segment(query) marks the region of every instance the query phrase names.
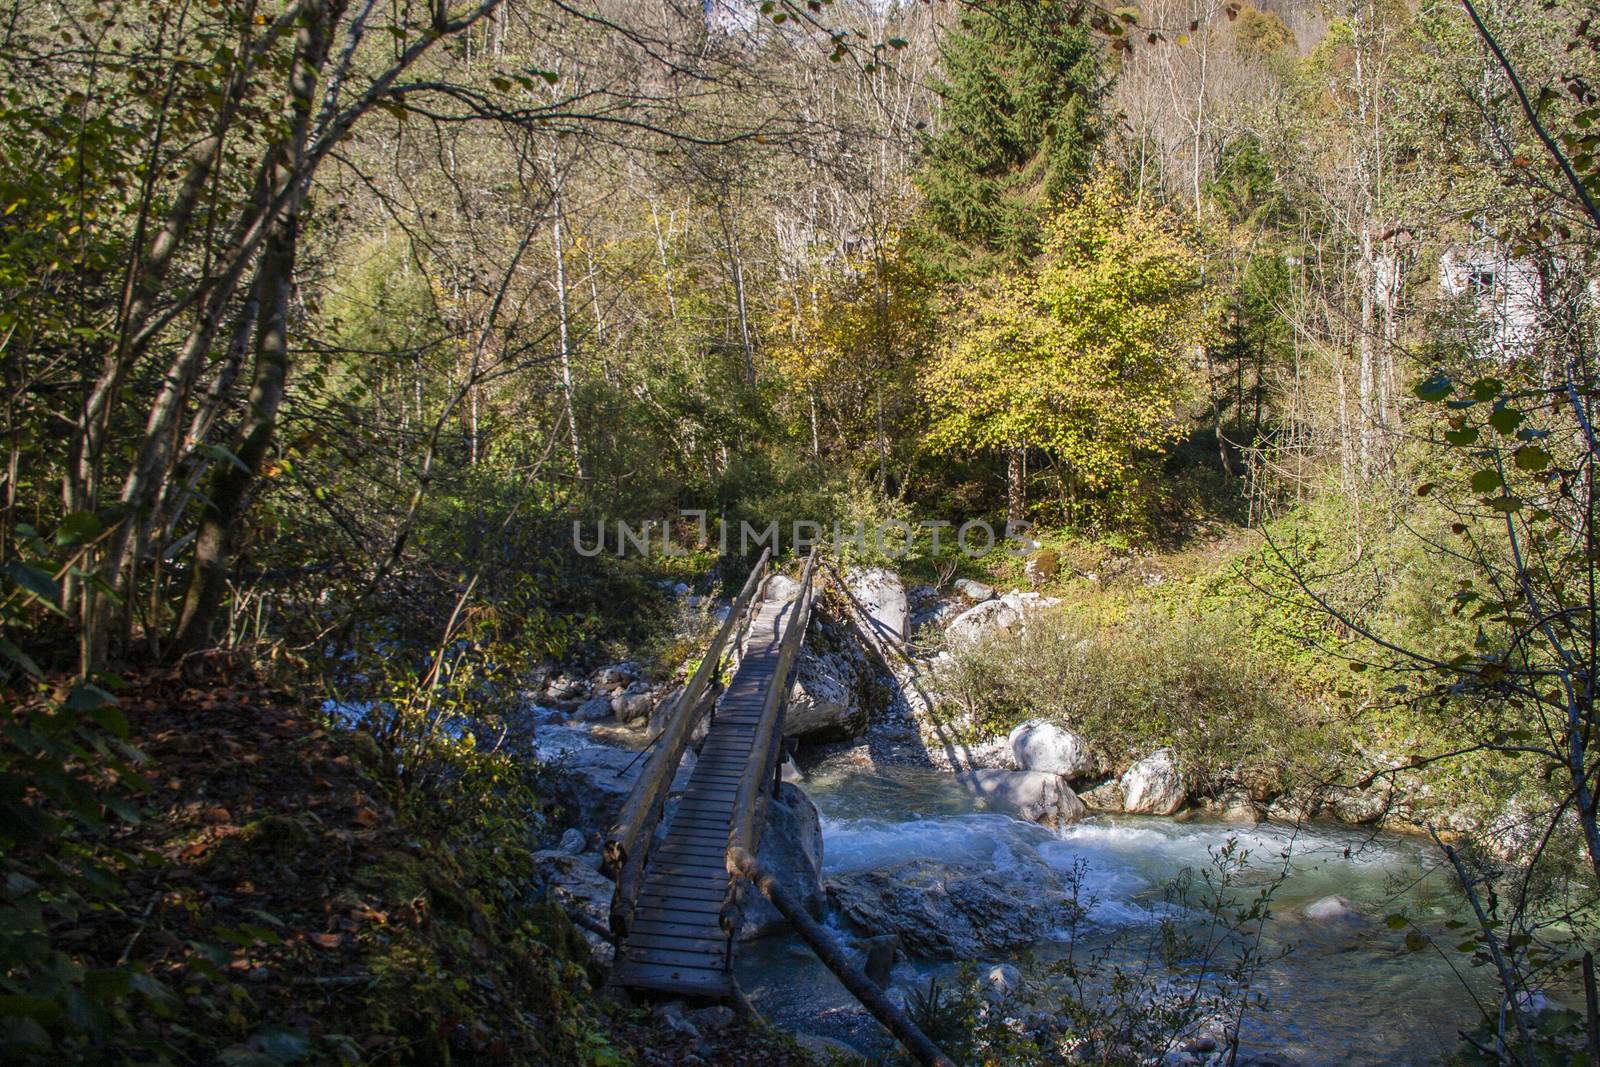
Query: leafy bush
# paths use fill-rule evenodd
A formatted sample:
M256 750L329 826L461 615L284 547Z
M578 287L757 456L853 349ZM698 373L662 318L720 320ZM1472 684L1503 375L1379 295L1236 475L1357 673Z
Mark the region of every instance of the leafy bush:
M1202 791L1264 776L1279 786L1306 770L1307 754L1325 749L1319 738L1325 728L1315 705L1282 666L1252 650L1242 620L1227 612L1107 596L1079 600L1064 609L1032 616L1020 637L1001 634L954 649L938 683L946 698L945 711L959 713L962 729L975 739L1005 732L1023 720L1039 717L1060 721L1086 737L1113 766L1121 767L1162 746L1172 746L1182 767Z

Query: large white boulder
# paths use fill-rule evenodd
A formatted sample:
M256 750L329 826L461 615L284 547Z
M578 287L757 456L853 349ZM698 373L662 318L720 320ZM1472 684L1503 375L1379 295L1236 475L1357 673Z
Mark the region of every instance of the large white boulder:
M964 788L987 801L1014 808L1021 817L1052 827L1062 827L1070 824L1087 815L1087 809L1064 779L1057 775L1039 771L1013 771L994 768L980 768L956 773L954 780Z
M561 754L555 763L556 779L554 798L563 809L568 821L587 831L605 832L610 829L645 765L649 755L624 748L596 744L572 747ZM696 763L695 752L686 751L671 785L671 793L682 792Z
M784 720L784 733L810 743L848 739L858 736L868 728L868 712L860 703L857 687L858 679L856 665L838 652L815 653L807 646L801 650Z
M1096 763L1085 740L1075 733L1048 721L1036 720L1021 724L1011 731L1009 739L1016 765L1025 770L1043 771L1074 779L1090 774L1096 769Z
M876 567L851 569L846 576L846 586L866 616L867 625L882 639L893 645L902 644L907 638L909 610L906 590L899 576L889 568Z
M800 786L785 782L768 804L766 823L759 848L759 862L817 918L823 917L826 903L821 877L824 848L819 812ZM790 924L764 896L753 889L746 893L738 936L740 940L749 940L785 931Z
M782 574L773 574L767 578L763 595L766 600L780 603L795 600L800 590L800 583L794 579Z
M970 642L979 640L993 633L1011 633L1020 629L1022 619L1020 610L1003 599L996 599L982 602L962 612L952 620L946 630L947 637L953 642Z
M1187 797L1186 785L1177 766L1171 748L1163 748L1135 764L1120 779L1119 784L1123 797L1123 810L1127 813L1161 815L1172 815L1181 808Z
M993 633L1020 634L1029 615L1061 603L1058 598L1045 597L1036 593L1013 590L1004 596L979 603L956 616L945 631L953 642L974 641Z

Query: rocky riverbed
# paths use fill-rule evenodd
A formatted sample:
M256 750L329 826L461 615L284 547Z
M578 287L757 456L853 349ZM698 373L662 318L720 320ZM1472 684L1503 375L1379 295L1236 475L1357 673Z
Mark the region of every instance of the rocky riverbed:
M901 942L890 979L902 998L934 976L950 980L967 964L982 978L1001 964L1016 968L1015 1014L1024 1021L1059 1004L1050 971L1071 947L1080 961L1103 954L1106 967L1143 968L1164 918L1183 928L1208 921L1202 908L1174 903L1167 889L1185 871L1201 871L1230 839L1251 858L1242 880L1245 897L1288 866L1262 934L1265 963L1255 981L1269 1003L1243 1017L1240 1062L1360 1065L1426 1063L1457 1046L1457 1029L1473 1025L1474 1008L1466 985L1437 953L1411 953L1383 918L1400 909L1435 927L1456 916L1458 904L1433 856L1413 839L1322 823L1301 827L1266 823L1247 827L1215 820L1097 814L1052 831L962 790L948 775L905 767L866 769L836 758L809 767L805 786L821 811L830 924L845 938L896 931ZM742 945L738 958L740 980L760 1009L788 1027L819 1032L869 1053L881 1047L883 1035L825 970L793 938L777 937ZM1075 946L1065 942L1064 908L1074 897L1088 912ZM1206 1063L1204 1047L1169 1058L1172 1064ZM1194 1034L1184 1043L1205 1046L1207 1034Z

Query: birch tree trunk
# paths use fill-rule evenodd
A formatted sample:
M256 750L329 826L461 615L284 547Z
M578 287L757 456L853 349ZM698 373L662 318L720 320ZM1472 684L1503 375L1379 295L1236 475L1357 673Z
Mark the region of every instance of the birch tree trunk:
M550 156L550 170L554 218L553 237L555 253L559 356L565 405L565 411L575 472L580 481L586 477L581 450L579 429L575 411L569 308L565 258L564 209L562 194L563 179L560 173L556 156L553 149Z

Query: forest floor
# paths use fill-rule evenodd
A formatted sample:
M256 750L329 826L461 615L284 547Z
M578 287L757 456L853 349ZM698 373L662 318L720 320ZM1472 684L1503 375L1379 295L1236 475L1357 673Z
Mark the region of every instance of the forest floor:
M801 1065L813 1062L788 1037L735 1020L695 1031L677 1019L624 1007L596 995L605 976L565 914L531 890L512 900L495 891L507 884L472 869L447 835L430 836L397 811L369 735L330 730L308 704L220 660L132 676L118 698L150 787L137 800L143 817L117 834L122 880L66 934L74 956L91 970L131 965L143 978L141 1008L118 1020L126 1049L157 1049L180 1061L240 1064L336 1063L717 1064ZM527 870L525 885L538 885L537 871Z

